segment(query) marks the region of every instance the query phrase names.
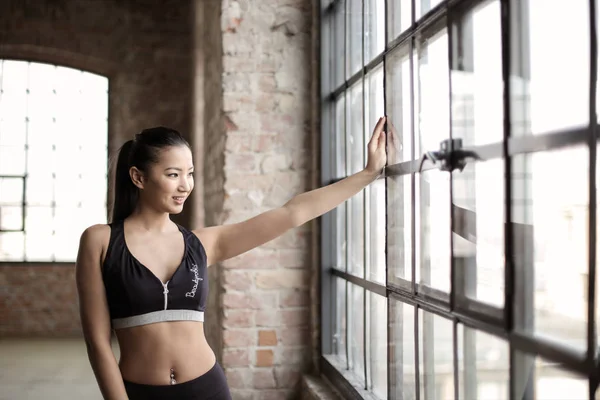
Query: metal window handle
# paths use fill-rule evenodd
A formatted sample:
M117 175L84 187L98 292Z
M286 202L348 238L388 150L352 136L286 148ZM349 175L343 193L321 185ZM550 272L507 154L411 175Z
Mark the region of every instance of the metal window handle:
M426 160L431 161L434 165L439 163L439 170L444 171L451 172L457 169L462 172L462 171L466 165L468 158L481 159L472 151L467 150L462 148L462 139L458 138L456 139L447 139L441 142L439 151L432 151L424 153L420 160L418 172L422 172L423 165Z

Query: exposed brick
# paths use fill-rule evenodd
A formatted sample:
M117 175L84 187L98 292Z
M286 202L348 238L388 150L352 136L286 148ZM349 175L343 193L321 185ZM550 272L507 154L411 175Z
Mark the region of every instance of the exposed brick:
M223 272L224 288L226 289L243 291L251 288L253 279L251 274L247 272L243 271L231 270L224 270Z
M261 367L268 367L273 365L274 354L272 349L262 349L256 351L256 366Z
M253 171L257 166L257 156L253 153L225 153L225 168L230 169L246 171Z
M254 269L277 268L280 257L279 251L271 249L263 249L259 248L228 260L222 264L227 268L237 268Z
M255 344L255 331L251 329L228 329L223 332L223 342L225 346L232 347L243 347L250 346Z
M280 354L278 354L278 364L290 365L295 364L305 364L309 358L310 355L307 353L304 346L285 346L282 350Z
M277 336L275 331L273 330L262 330L258 332L258 345L261 346L273 346L277 345Z
M268 292L260 293L262 292L240 293L232 292L223 294L223 306L232 309L269 309L278 307L278 298L277 293Z
M247 349L225 349L223 352L223 364L228 367L242 367L250 365L250 361L249 354Z
M276 327L280 326L281 322L280 311L266 310L256 311L255 319L256 327Z
M270 173L270 172L286 170L290 168L292 164L292 158L286 154L274 154L266 156L262 161L260 167L262 173Z
M294 387L299 384L301 374L299 366L280 366L275 368L275 376L277 387L287 388Z
M305 290L297 290L299 289L291 290L286 289L281 291L280 298L280 307L292 307L307 306L310 300L309 293Z
M228 385L231 389L243 389L247 388L250 382L250 377L251 375L249 370L244 368L226 368L225 372Z
M306 287L307 285L306 272L301 270L287 269L281 269L273 271L265 271L257 272L255 279L257 287L265 289L294 288Z
M300 308L296 309L285 309L281 311L282 325L290 327L297 326L307 326L309 322L309 312L308 308Z
M248 328L254 326L254 312L247 310L232 310L226 309L224 312L223 323L223 327L228 328Z
M309 336L310 336L308 327L295 327L291 328L282 328L280 335L280 342L284 345L306 345L309 340Z
M275 388L276 384L273 369L269 368L264 368L254 370L253 374L254 374L253 378L254 388L259 389L266 389Z

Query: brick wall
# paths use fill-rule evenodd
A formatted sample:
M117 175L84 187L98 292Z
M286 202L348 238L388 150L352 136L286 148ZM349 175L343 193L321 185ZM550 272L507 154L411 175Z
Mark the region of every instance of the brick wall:
M110 80L109 129L109 145L112 151L145 127L163 124L178 129L186 135L190 132L191 117L192 71L190 2L176 0L157 2L150 0L106 1L28 0L3 0L0 4L0 57L54 63L86 70L108 76ZM0 269L0 335L74 335L80 332L75 289L73 265L17 266L1 264ZM177 218L181 222L189 221L191 209Z
M224 0L222 6L221 21L223 61L222 86L224 125L224 191L220 222L234 223L283 204L296 194L306 190L311 186L312 170L312 93L311 78L313 73L312 20L312 0L287 1L283 4L267 0L245 1ZM223 348L223 364L235 399L285 399L299 390L300 374L309 367L311 352L310 305L311 263L311 229L307 224L262 247L228 261L222 266ZM207 138L221 133L207 132Z

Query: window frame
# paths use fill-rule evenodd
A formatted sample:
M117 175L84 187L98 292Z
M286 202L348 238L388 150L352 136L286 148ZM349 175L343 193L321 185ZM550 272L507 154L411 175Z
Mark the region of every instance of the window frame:
M410 281L399 279L403 285L391 283L386 270L386 284L380 284L348 273L336 257L337 219L346 218L347 211L333 210L321 218L321 335L320 370L346 398L371 398L371 394L359 386L327 357L333 348L331 341L335 313L336 279L340 278L365 289L365 297L371 292L415 306L415 350L416 397L419 398L419 309L445 318L453 323L455 396L458 396L457 347L457 325L487 333L504 340L509 347L509 388L511 398L517 395L517 388L524 389L531 397L534 392L535 379L524 380L538 356L557 363L568 372L578 373L589 381L589 398L594 398L600 378L600 365L596 332L596 186L596 156L598 139L596 105L598 55L596 30L598 25L595 0L589 0L590 56L589 126L531 136L512 136L510 85L504 85L502 104L503 110L503 141L464 148L479 156L479 161L502 160L506 177L503 181L506 198L512 199L512 170L515 156L561 149L577 144L587 145L589 150L588 276L587 305L587 349L583 355L574 349L517 328L517 319L526 320L533 311L533 271L520 267L526 261L517 259L516 254L527 254L517 245L528 240L527 229L519 233L520 226L513 221L511 201L504 201L505 222L504 227L504 305L500 308L470 299L457 291L460 285L472 284L462 268L456 268L456 257L451 256L450 271L450 293L440 293L450 298L446 300L429 287L427 293L419 292L415 277L415 177L418 172L438 168L428 161L422 162L415 156L415 144L414 79L416 42L420 36L442 23L448 32L448 67L451 75L453 68L453 23L487 0L444 0L415 21L415 0L411 1L412 25L391 41L388 37L390 19L387 14L390 0L386 0L385 31L385 49L350 77L345 76L342 83L332 88L336 62L331 59L330 52L336 30L331 16L350 0L321 1L320 15L321 81L321 183L325 185L340 179L334 167L335 142L331 138L335 129L336 100L356 84L365 79L371 71L383 64L384 72L384 108L389 104L385 92L386 58L402 46L406 47L411 69L412 160L387 166L381 179L410 175L412 195L412 275ZM528 50L519 40L524 24L518 19L527 16L527 3L516 0L499 0L501 9L502 67L502 80L505 84L512 75L526 76L529 61ZM460 227L456 222L461 218L472 218L474 213L454 205L451 196L450 205L451 237ZM391 398L390 353L391 329L388 321L388 398ZM344 47L344 73L348 50ZM518 314L519 305L525 308L525 314ZM346 311L348 302L348 289L346 289ZM450 120L450 139L452 139L452 124ZM450 179L450 196L454 179ZM362 0L363 10L368 0ZM474 353L471 348L464 356ZM388 300L388 319L391 307ZM365 369L365 385L368 382ZM365 343L365 358L368 351ZM450 75L450 96L452 79Z
M112 143L111 133L110 86L111 80L115 73L112 67L107 65L86 65L90 63L81 60L73 59L63 59L59 56L57 60L48 59L38 55L36 51L24 51L20 56L16 57L12 54L6 54L0 51L0 61L9 61L26 63L28 65L33 64L44 65L69 69L76 73L87 73L106 80L106 128L103 132L106 137L106 167L104 177L106 185L106 190L104 194L104 207L107 219L109 212L110 176L110 164L109 155ZM48 259L28 259L26 249L21 258L12 260L8 259L0 259L0 266L20 266L71 265L76 262L75 258L67 260L56 257L56 253L52 252L52 257ZM23 185L20 206L22 210L21 216L22 220L21 229L0 229L0 233L11 232L22 232L24 241L27 237L26 220L27 195L26 190L29 176L26 164L24 174L20 175L0 175L0 178L15 178L22 179ZM27 134L24 140L25 161L27 160L30 144ZM58 207L53 197L49 206L39 206L51 209L53 214ZM68 210L77 206L68 206ZM27 115L25 123L29 124ZM54 151L55 144L53 142L52 147ZM72 245L77 247L77 241Z

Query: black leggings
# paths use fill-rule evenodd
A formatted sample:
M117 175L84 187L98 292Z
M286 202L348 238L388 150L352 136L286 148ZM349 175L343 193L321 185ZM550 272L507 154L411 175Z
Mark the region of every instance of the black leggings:
M215 362L215 365L206 373L193 380L173 385L148 385L135 383L124 381L127 394L130 400L168 400L172 399L183 400L232 400L224 372L219 364Z

